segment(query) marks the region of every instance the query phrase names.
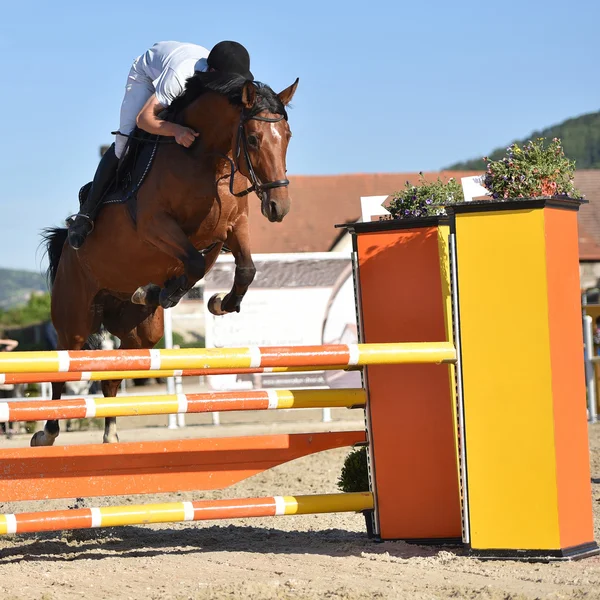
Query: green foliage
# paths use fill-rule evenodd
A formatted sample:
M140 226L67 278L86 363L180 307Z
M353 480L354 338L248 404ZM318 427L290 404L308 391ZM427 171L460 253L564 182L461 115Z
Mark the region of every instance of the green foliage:
M43 292L47 291L46 280L41 274L22 270L4 269L0 269L0 308L6 309L26 302L31 293L36 291Z
M575 166L574 162L565 157L563 148L560 141L556 137L547 145L542 137L534 141L530 141L521 148L517 143L513 144L508 148L505 156L498 160L490 160L486 156L483 160L488 160L487 169L483 179L483 184L489 191L495 199L522 198L529 198L545 196L552 196L581 197L580 193L574 188L574 176Z
M368 467L367 462L367 447L362 447L357 449L352 450L350 454L346 457L338 483L339 489L346 493L357 492L362 492L369 491Z
M35 323L46 321L50 319L50 293L37 293L31 295L29 299L25 305L12 308L6 310L0 309L0 327L26 326Z
M414 218L446 214L443 205L465 201L461 184L452 177L446 183L439 178L433 182L427 182L421 172L420 179L416 186L407 181L403 190L394 193L388 209L394 219Z
M538 132L534 132L527 138L515 142L521 146L526 144L528 139L546 138L551 139L556 138L561 139L566 157L575 162L577 169L600 169L600 111L568 120ZM447 168L447 170L483 170L483 166L481 159L476 159L456 163ZM505 153L505 147L494 149L489 158L493 161L501 160Z

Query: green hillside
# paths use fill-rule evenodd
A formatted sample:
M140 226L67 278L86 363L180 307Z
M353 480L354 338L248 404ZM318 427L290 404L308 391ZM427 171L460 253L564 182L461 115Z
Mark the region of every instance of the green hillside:
M570 119L541 131L536 131L523 140L513 140L521 145L527 143L529 140L542 137L550 140L555 137L559 138L562 142L566 156L575 161L577 169L600 169L600 111ZM485 164L481 157L474 159L456 163L446 168L448 170L485 170ZM506 153L506 148L513 142L508 142L505 146L498 148L487 156L493 160L501 159Z
M26 303L32 291L48 291L45 278L39 273L20 270L4 269L0 268L0 308L8 308Z

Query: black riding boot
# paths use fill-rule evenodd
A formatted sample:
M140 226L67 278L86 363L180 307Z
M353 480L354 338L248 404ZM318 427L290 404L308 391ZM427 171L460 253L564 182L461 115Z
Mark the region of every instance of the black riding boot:
M82 246L88 234L93 230L94 222L100 207L101 202L108 187L114 180L119 162L119 160L116 156L113 143L102 157L96 171L93 182L86 199L82 205L78 214L69 222L68 229L68 239L70 246L77 250Z

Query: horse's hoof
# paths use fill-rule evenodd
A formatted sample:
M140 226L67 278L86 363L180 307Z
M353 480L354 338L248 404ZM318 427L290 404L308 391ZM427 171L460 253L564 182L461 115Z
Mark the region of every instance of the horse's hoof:
M221 316L227 314L227 311L222 309L222 302L226 295L224 292L220 294L216 294L211 297L208 303L207 307L210 313L217 316Z
M147 306L159 306L159 298L161 287L155 284L148 284L148 285L140 287L134 292L131 298L131 302L135 304Z
M106 435L106 433L103 437L103 443L107 444L108 443L117 443L119 442L119 438L117 434L116 433L113 435Z
M52 446L54 442L54 438L47 436L46 435L45 431L37 431L31 439L30 444L31 447L42 446Z

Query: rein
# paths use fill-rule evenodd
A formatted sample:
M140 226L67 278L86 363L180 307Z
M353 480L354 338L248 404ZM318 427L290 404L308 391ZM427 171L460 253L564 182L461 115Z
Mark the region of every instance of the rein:
M210 154L217 155L229 162L231 170L229 189L231 194L236 197L244 197L254 191L262 200L266 190L282 187L286 187L290 184L288 178L274 181L262 183L257 176L251 161L248 149L247 137L244 125L251 120L256 120L269 123L277 123L286 118L283 114L276 118L262 117L258 115L250 116L242 110L236 140L236 145L235 156L238 166L242 150L248 169L251 186L240 192L234 192L234 181L235 173L240 171L238 167L233 159L226 155L218 152L209 152L203 151L204 154ZM156 144L172 144L177 142L173 139L160 139L165 136L156 136L155 140L114 131L110 135L120 135L124 137L145 143L153 142L156 150Z

